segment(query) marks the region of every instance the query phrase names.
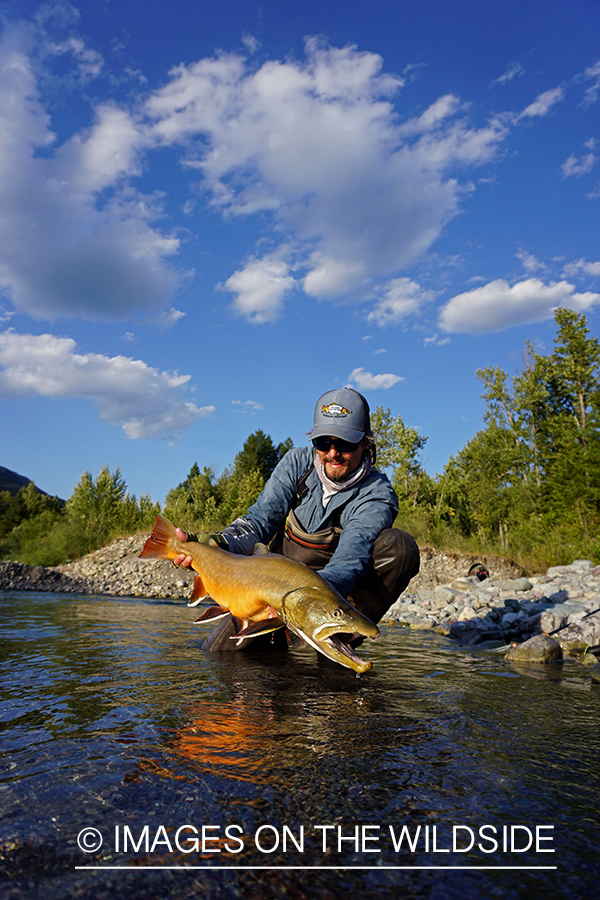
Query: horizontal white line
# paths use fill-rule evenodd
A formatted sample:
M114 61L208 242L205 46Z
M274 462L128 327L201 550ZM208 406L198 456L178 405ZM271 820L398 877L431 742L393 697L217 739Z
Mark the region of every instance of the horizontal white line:
M85 866L75 866L75 870L125 870L164 870L208 870L215 871L226 870L230 871L241 870L299 870L334 871L367 870L372 871L395 870L492 870L498 871L521 870L556 870L558 866L469 866L465 865L431 866L339 866L322 865L308 866L248 866L244 865L224 866L203 866L185 865L181 866L173 865L110 865L106 866L89 865Z

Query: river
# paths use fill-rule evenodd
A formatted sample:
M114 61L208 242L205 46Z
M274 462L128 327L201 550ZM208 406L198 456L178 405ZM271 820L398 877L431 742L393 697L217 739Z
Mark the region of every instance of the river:
M1 669L0 676L0 896L9 900L92 898L231 898L344 898L351 896L476 900L493 897L581 898L596 895L599 880L600 690L583 667L570 660L557 668L515 669L496 653L468 650L439 635L389 627L360 650L374 667L360 678L302 646L286 652L205 654L199 648L206 629L191 624L198 613L178 602L39 593L0 594Z

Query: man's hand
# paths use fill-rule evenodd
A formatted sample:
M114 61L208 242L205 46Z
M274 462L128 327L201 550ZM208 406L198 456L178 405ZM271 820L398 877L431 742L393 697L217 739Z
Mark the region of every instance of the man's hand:
M182 529L176 527L176 536L182 542L194 541L198 543L205 544L212 542L223 549L227 549L227 543L225 538L219 533L208 533L194 534L190 533L186 534ZM193 560L192 556L183 553L173 559L173 565L185 568L191 568Z
M180 555L173 559L173 565L177 567L180 566L184 568L190 568L192 564L193 560L191 556L182 553ZM176 537L182 542L186 542L188 538L187 534L180 528L176 528Z

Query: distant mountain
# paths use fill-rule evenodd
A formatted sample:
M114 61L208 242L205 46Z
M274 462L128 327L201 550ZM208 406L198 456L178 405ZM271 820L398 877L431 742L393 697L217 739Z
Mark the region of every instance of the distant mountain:
M14 497L22 487L26 487L32 480L4 467L0 466L0 491L9 491ZM47 493L36 486L36 489L41 493L49 496Z

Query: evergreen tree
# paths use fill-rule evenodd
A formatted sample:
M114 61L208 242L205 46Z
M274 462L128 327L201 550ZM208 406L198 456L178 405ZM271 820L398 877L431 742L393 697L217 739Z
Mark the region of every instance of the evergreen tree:
M22 522L33 518L47 511L52 518L58 518L61 513L61 501L56 497L51 497L38 490L33 482L29 482L26 486L22 486L14 497L7 491L0 493L0 539L5 537Z
M487 409L483 420L488 423L490 431L503 436L503 440L495 442L494 453L502 453L503 459L495 461L501 472L505 471L504 478L510 478L512 483L528 481L530 465L530 452L525 425L518 404L506 385L509 376L499 367L487 367L476 372L478 379L483 382L485 389L481 396L487 403Z
M201 471L195 462L186 479L167 495L164 514L186 531L213 531L222 529L234 519L246 513L248 509L257 499L266 481L279 461L293 445L290 437L275 447L270 436L258 430L247 438L241 451L236 455L233 467L225 469L220 478L216 479L214 473L206 467Z
M258 430L247 437L241 451L236 455L234 465L234 474L238 476L247 475L254 471L258 471L265 482L269 478L280 458L280 452L274 445L270 435L265 435L262 430Z
M547 378L548 360L535 353L529 341L526 342L525 365L523 371L513 379L514 403L519 412L521 421L521 432L529 447L533 481L538 492L542 484L542 475L541 444L544 429L549 413Z
M293 440L289 437L282 442L280 442L277 448L277 452L278 462L282 459L289 450L293 448Z

